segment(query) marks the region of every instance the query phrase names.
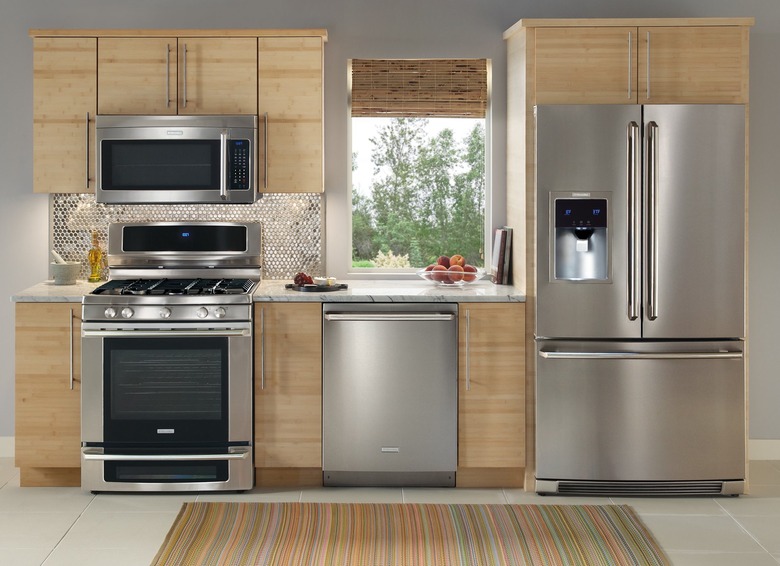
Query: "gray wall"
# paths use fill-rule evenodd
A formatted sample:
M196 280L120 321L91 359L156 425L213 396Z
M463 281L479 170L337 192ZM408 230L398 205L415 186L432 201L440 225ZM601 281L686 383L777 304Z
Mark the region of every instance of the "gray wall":
M751 115L750 322L751 348L750 437L756 439L780 439L780 385L775 368L780 366L779 330L774 323L780 300L773 287L780 274L774 219L780 214L780 197L774 168L780 161L780 146L773 135L780 130L780 114L774 102L780 87L780 11L775 0L659 0L652 2L633 0L591 0L588 4L575 0L397 0L393 2L340 0L4 0L0 10L0 267L0 436L13 436L13 305L5 297L47 278L48 197L32 194L32 42L28 35L29 28L235 28L312 27L328 29L330 38L326 48L326 192L328 224L332 225L346 218L347 201L346 60L352 57L486 57L493 60L493 180L496 197L492 209L494 226L504 222L503 196L505 192L505 48L501 33L521 18L585 17L704 17L755 16L756 24L751 37ZM328 246L344 244L328 230Z

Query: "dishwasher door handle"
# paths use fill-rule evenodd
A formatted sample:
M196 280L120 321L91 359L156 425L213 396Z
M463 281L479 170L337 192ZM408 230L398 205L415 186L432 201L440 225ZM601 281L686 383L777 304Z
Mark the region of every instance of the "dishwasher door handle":
M352 322L357 321L361 322L370 321L434 321L439 322L455 320L456 315L451 313L328 313L324 315L325 321L333 321Z

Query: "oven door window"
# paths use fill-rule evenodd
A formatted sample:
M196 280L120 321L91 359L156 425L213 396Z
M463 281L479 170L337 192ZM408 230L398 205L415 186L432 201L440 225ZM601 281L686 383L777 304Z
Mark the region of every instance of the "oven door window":
M106 442L157 443L173 444L206 443L225 444L228 438L229 337L162 337L158 338L104 338L104 437Z
M120 190L220 190L220 140L199 140L102 140L101 145L101 187L103 191Z

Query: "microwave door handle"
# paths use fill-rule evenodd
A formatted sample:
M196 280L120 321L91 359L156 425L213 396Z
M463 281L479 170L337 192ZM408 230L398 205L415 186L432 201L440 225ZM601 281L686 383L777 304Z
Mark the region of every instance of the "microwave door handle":
M228 200L229 195L228 190L227 173L228 169L227 162L228 161L227 148L228 132L226 129L221 131L220 136L220 156L221 154L220 163L220 198L223 200Z

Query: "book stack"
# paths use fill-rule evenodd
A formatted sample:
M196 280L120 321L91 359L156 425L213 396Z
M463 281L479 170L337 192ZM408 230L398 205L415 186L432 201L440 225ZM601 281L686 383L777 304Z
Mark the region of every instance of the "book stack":
M511 283L511 257L512 235L512 228L505 226L496 230L494 241L490 272L492 283L506 285Z

